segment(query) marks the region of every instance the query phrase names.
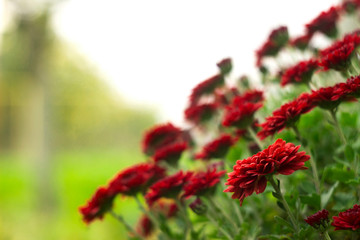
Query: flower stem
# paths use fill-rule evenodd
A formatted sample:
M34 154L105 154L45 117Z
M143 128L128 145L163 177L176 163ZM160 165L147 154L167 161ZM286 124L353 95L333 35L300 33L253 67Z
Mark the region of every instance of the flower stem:
M185 232L184 239L189 239L189 229L191 232L193 231L192 224L190 220L186 210L183 205L179 199L175 199L175 201L178 207L180 212L182 215L186 225L185 228ZM190 238L191 240L191 235Z
M208 199L209 203L213 206L211 207L217 211L221 211L220 212L227 220L229 222L233 225L234 229L234 231L235 229L237 234L238 230L238 226L236 224L229 216L220 205L220 208L217 203L210 197L208 197Z
M110 210L110 214L121 223L123 224L127 231L134 235L135 237L141 239L145 239L142 237L135 231L133 227L128 224L121 215L117 214L112 210Z
M287 213L294 228L296 232L299 232L299 228L296 220L290 209L290 208L283 195L280 188L277 183L275 183L273 176L274 175L270 175L268 178L269 181L272 185L275 191L280 198L279 200L281 201Z
M238 218L238 221L240 225L244 222L244 219L242 215L241 211L239 207L231 197L228 196L231 196L227 194L225 198L226 198L227 201L231 204L232 204L232 205L235 210L236 214ZM222 178L221 180L221 185L224 186L225 184Z
M341 141L346 145L347 143L346 139L343 133L336 117L336 112L335 110L331 110L330 113L332 119L336 130L337 131L339 136L340 136Z
M265 149L264 148L263 144L261 142L254 131L251 127L250 125L247 129L253 139L261 150Z
M327 231L326 231L323 233L325 240L331 240L331 239Z
M312 170L313 176L313 180L315 185L316 191L320 196L321 191L320 188L320 181L319 179L317 167L313 157L310 150L302 137L297 127L295 126L291 127L294 131L296 135L296 136L301 143L304 148L305 148L306 152L310 155L310 159L309 159Z
M219 224L211 215L211 213L210 215L207 211L206 216L214 225L218 227L221 232L228 238L226 239L233 240L235 239L220 225Z
M139 195L135 195L135 201L136 201L139 208L143 213L149 217L156 227L162 231L165 235L167 240L168 239L170 240L172 239L169 233L170 233L170 229L164 224L161 224L156 217L151 211L146 210L146 209L141 202L138 196Z

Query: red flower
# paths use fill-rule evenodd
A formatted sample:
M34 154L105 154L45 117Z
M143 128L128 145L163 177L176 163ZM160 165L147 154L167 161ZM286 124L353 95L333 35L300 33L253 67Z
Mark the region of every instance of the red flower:
M105 213L112 208L113 200L115 196L109 189L104 187L101 187L97 189L97 190L90 200L87 203L87 204L79 208L80 213L83 215L83 221L87 223L91 222L97 218L102 219Z
M153 233L154 229L154 225L150 218L148 216L144 215L142 215L139 220L136 227L136 232L141 236L145 238L150 236Z
M347 95L356 97L356 98L360 97L360 75L358 76L349 78L346 83L340 83L335 91L335 95L347 94Z
M227 134L224 134L219 137L211 142L210 142L204 146L202 152L195 155L195 159L203 159L205 160L215 158L223 158L227 153L230 147L235 143L235 139L231 137L231 136Z
M309 225L316 229L324 230L327 229L329 222L329 217L328 219L329 212L325 209L320 211L304 219Z
M360 229L360 205L355 204L352 208L345 211L339 213L339 216L335 216L333 217L333 221L331 225L335 227L335 231L338 230L351 230L355 231L359 229Z
M256 52L256 64L259 68L260 67L262 62L262 58L268 56L276 56L281 49L287 42L289 39L288 31L286 26L281 26L271 31L268 38L265 42Z
M216 172L216 168L212 170L208 170L207 172L200 172L195 174L190 178L189 183L186 184L184 188L184 197L197 196L202 196L208 194L212 194L215 189L215 186L220 182L220 178L224 175L226 171L222 171Z
M193 173L189 172L184 173L181 171L177 173L168 177L161 179L151 186L145 197L147 202L149 206L152 206L155 201L162 197L169 198L176 198L182 190L183 186L187 183Z
M224 79L222 75L220 74L218 74L200 83L195 87L194 87L190 96L190 105L192 106L197 104L201 97L205 95L209 95L213 94L216 88L223 85L224 83Z
M360 8L360 1L358 0L346 0L344 1L343 1L340 7L341 10L345 12L350 14L352 13L359 8Z
M193 202L189 204L190 209L195 213L198 215L202 215L206 213L207 209L207 206L203 203L199 197L197 197Z
M215 103L222 107L227 105L230 104L232 98L236 97L234 96L239 96L240 93L236 87L232 87L230 88L226 88L216 89L214 93L215 95Z
M273 30L272 31L269 36L268 40L274 43L279 46L284 46L287 42L289 40L289 36L287 27L285 26L281 26Z
M254 191L258 194L264 192L267 184L267 180L266 176L272 174L278 174L289 175L298 170L308 169L303 164L311 158L304 152L298 152L300 146L296 146L291 143L286 143L283 139L278 139L275 143L271 145L266 149L244 160L238 160L233 168L233 172L228 173L229 178L225 184L229 187L223 192L233 192L232 199L240 199L240 204L241 206L245 197L252 195Z
M339 71L346 71L350 65L351 64L350 60L355 48L353 43L348 43L350 44L342 45L342 46L323 56L319 61L319 66L322 66L324 70L333 69Z
M185 111L185 119L195 124L199 124L203 122L205 122L211 119L214 114L215 114L217 109L217 105L215 104L210 103L208 104L204 104L193 106L188 107Z
M274 135L276 132L280 132L282 130L286 127L290 127L297 122L301 115L306 113L312 110L314 106L312 102L309 94L305 93L294 100L281 106L280 108L274 111L272 116L266 118L266 121L260 125L263 129L256 134L262 139L265 139L266 137Z
M307 34L311 35L315 33L316 32L320 32L331 38L332 38L336 37L337 33L336 23L339 17L338 10L336 7L332 7L327 11L325 11L321 12L319 16L318 16L309 23L307 24L306 25Z
M358 30L344 36L343 39L336 41L333 43L328 47L324 49L319 52L321 57L325 57L326 55L330 54L345 45L352 44L353 44L355 48L360 44L360 34Z
M263 91L259 90L249 90L247 91L241 95L240 96L236 96L233 100L232 104L235 105L239 105L248 102L256 103L260 102L264 100Z
M157 125L148 130L144 135L142 142L142 148L143 152L149 155L152 155L156 150L157 149L164 146L165 145L170 144L174 142L180 137L181 137L182 132L180 128L176 127L170 123L165 124Z
M217 63L217 65L219 68L222 75L225 75L229 73L232 69L232 62L230 58L226 58Z
M180 142L174 144L165 146L157 150L154 155L153 158L155 162L164 161L170 164L174 164L176 165L178 160L180 159L182 152L186 150L187 148L187 144L184 142Z
M290 45L303 51L308 47L309 43L311 40L313 35L311 34L306 34L302 36L301 36L291 39L289 43Z
M311 59L309 60L300 62L294 66L289 68L282 74L281 81L281 86L284 86L291 83L306 83L311 81L312 76L314 72L317 68L319 63L315 60Z
M126 195L134 195L138 193L138 192L142 192L146 190L151 184L165 176L165 170L153 164L149 163L141 163L128 168L124 170L117 174L113 180L109 184L109 188L114 195L120 193Z
M352 101L356 99L350 96L349 96L347 91L346 91L341 88L341 84L337 84L333 86L321 88L315 91L312 91L311 97L313 104L320 107L321 108L330 110L334 109L343 101Z
M270 41L266 41L255 53L256 57L256 66L259 67L262 65L262 60L264 57L271 56L276 56L281 49L281 47Z
M246 128L253 123L253 117L255 113L258 109L262 107L262 103L257 103L245 102L247 103L237 104L232 104L226 107L225 112L222 123L223 125L228 127L232 126L237 127L242 129ZM233 102L234 103L239 102L236 96Z

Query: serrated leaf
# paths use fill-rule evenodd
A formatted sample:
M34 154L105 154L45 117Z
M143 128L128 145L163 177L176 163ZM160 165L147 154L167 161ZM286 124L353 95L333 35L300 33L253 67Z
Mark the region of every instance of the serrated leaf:
M354 178L355 175L352 169L348 168L347 169L343 169L343 167L332 167L330 168L326 168L324 172L324 177L327 181L332 182L338 181L344 183Z

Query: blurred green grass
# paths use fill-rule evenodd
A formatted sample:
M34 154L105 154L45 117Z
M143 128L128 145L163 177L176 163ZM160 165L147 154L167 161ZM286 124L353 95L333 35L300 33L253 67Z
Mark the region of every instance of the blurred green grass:
M109 215L105 217L104 221L96 221L87 226L82 220L77 208L85 204L99 186L105 185L117 172L125 167L141 161L143 158L140 152L130 150L110 149L94 150L88 150L60 152L54 156L52 168L51 179L44 179L44 181L50 181L53 188L54 202L48 210L38 205L38 195L36 189L36 172L33 165L25 159L11 155L0 155L0 240L18 240L67 239L71 240L92 239L126 239L124 228ZM136 223L139 213L132 200L121 198L116 201L116 211L123 214L130 224Z

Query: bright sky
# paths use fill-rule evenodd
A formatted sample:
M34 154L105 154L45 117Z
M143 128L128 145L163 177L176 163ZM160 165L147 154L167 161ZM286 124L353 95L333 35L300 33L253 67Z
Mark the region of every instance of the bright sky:
M249 1L239 0L214 1L210 0L134 0L130 1L98 0L67 0L60 4L56 11L54 24L58 34L81 54L88 58L112 86L119 91L121 95L129 101L138 105L149 106L155 106L161 115L160 120L165 121L169 120L181 124L183 117L183 111L192 88L198 83L210 77L217 72L216 63L226 57L232 57L234 65L233 79L243 74L254 73L254 52L265 40L272 29L281 25L287 25L291 36L302 34L303 26L315 17L322 11L339 2L334 0L304 0L300 1L280 0L253 0Z

